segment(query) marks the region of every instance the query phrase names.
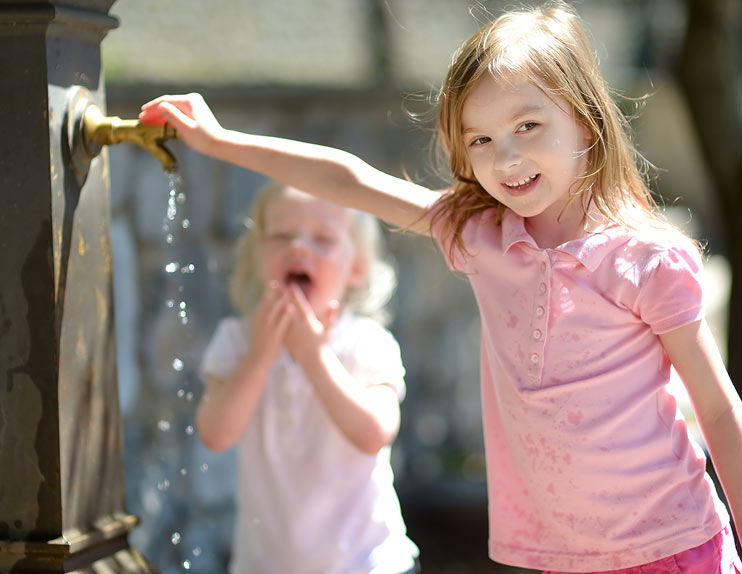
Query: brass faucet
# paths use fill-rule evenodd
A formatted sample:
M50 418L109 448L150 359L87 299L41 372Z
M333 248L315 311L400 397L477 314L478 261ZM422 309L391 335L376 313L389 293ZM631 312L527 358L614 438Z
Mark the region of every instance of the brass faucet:
M104 116L99 107L94 104L88 104L84 111L82 121L82 135L83 143L89 156L93 157L98 154L102 145L110 145L122 142L129 142L137 144L147 150L161 162L164 170L168 172L176 172L176 161L174 156L164 145L164 141L179 137L175 129L167 124L144 124L137 120L123 120L116 116Z

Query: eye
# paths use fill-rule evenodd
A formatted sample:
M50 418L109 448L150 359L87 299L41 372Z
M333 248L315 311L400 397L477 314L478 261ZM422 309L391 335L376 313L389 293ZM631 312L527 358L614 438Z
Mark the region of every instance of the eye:
M290 242L292 239L292 234L288 232L282 231L273 231L266 234L266 239L276 242Z
M485 136L481 136L471 141L469 145L473 147L473 146L477 146L482 145L491 141L491 138Z
M520 132L525 132L530 131L537 127L539 123L531 121L530 121L524 123L518 127L517 131Z
M330 245L336 242L336 238L333 234L329 233L319 233L314 236L315 242L320 245Z

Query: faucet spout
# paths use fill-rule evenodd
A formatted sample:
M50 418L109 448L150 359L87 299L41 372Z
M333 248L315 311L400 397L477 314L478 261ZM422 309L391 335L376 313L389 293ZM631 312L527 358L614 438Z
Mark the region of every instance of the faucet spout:
M170 139L179 138L177 132L173 127L166 124L161 125L143 124L138 120L124 120L116 116L104 116L100 109L94 104L89 104L84 111L82 121L82 129L83 143L89 155L93 158L100 150L100 146L128 142L136 144L148 151L160 161L165 172L176 172L176 160L172 153L165 147L164 142Z

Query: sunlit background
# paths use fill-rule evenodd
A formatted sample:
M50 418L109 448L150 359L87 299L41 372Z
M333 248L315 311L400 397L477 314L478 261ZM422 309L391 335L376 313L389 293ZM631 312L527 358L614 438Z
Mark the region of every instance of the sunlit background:
M348 148L381 169L436 187L446 180L431 167L432 101L456 47L505 3L496 1L431 0L117 0L111 11L121 22L102 43L109 113L134 118L142 102L166 92L201 91L225 127ZM225 573L233 519L234 453L212 454L202 446L194 429L194 410L203 389L196 373L201 355L219 319L232 313L226 295L226 280L232 264L232 249L261 176L200 156L177 144L170 146L178 159L181 177L172 193L176 209L167 214L172 184L152 157L132 145L111 147L112 230L119 377L125 440L127 507L142 519L130 542L166 574L178 572ZM401 344L408 385L400 434L392 450L396 481L411 538L419 544L424 572L526 572L494 565L486 559L487 506L479 399L479 321L468 283L449 274L430 239L387 233L389 251L399 273L399 288L392 305L394 320L389 327ZM714 190L682 94L673 76L687 24L686 2L678 0L585 0L576 6L588 24L605 78L622 94L634 97L652 93L640 111L630 100L621 100L622 109L633 115L638 147L659 168L655 185L673 219L709 244L707 308L716 337L726 351L726 312L730 276Z

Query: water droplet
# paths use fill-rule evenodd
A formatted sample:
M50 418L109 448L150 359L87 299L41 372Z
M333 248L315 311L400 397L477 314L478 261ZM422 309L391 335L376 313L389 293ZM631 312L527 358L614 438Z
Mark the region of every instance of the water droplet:
M191 562L188 560L184 560L183 565L184 569L189 570L191 566Z
M186 476L188 472L187 469L183 468L181 468L180 471L181 476Z
M176 394L178 398L183 398L185 394L185 393L184 389L179 389Z
M180 309L185 309L186 307L186 303L185 301L181 301L179 304Z
M179 271L183 274L191 274L195 272L195 265L193 264L189 264L185 266L183 266Z
M172 533L171 538L171 543L174 545L178 545L181 541L181 537L180 533L176 531Z
M177 194L177 198L176 199L178 203L182 204L185 202L186 198L186 197L185 193L181 192Z
M166 243L171 244L172 244L174 239L172 234L168 233L167 233L165 237L165 239Z
M184 364L182 360L178 358L175 358L172 363L172 367L174 370L179 372L183 370L184 366Z
M181 223L182 228L184 229L188 229L190 225L190 220L186 218Z
M188 318L185 316L184 315L181 319L181 323L184 325L188 324Z
M187 394L186 392L186 397L185 397L188 402L189 400L189 402L193 400L194 396L193 392L188 392Z
M203 474L204 473L208 471L208 464L204 463L200 465L200 469Z
M163 479L157 483L157 489L161 491L164 491L168 489L170 485L169 480L165 479Z
M180 265L176 262L168 262L165 267L165 271L168 273L174 273L180 269Z
M166 432L170 430L170 422L166 420L162 419L157 424L160 431Z
M197 557L201 555L202 551L202 549L198 546L194 548L193 547L192 554Z
M173 308L174 306L174 300L170 299L166 301L166 306L169 308Z
M188 425L185 430L186 434L189 435L193 435L194 431L194 427L192 425Z

